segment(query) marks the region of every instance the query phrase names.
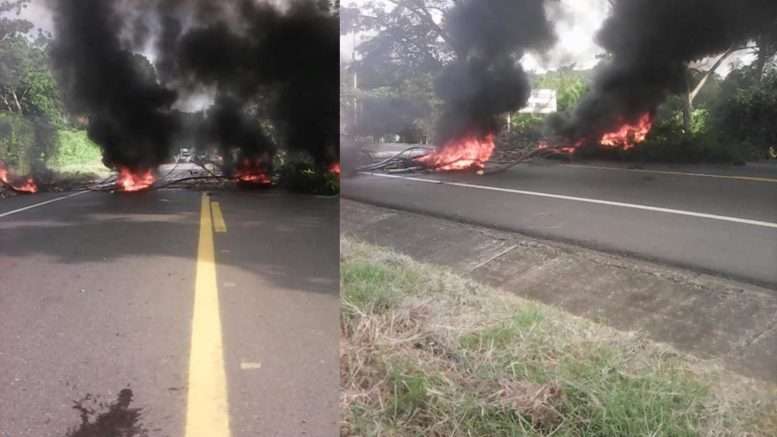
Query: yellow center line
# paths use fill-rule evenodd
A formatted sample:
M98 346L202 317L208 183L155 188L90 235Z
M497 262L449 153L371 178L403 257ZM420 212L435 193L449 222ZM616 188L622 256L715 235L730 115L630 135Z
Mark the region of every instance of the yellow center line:
M188 392L185 437L230 437L227 389L223 352L222 333L214 251L214 242L211 215L210 200L207 194L203 194L201 204L201 214L195 284L194 309L193 313L188 383Z
M227 232L227 228L223 216L222 211L218 202L212 202L211 204L214 226L215 232L220 233Z
M777 178L747 176L727 175L712 174L706 173L686 172L663 170L641 169L630 169L614 167L590 165L578 164L564 164L567 166L571 167L618 171L672 175L699 177L703 177L723 179L738 180L773 183L777 183Z

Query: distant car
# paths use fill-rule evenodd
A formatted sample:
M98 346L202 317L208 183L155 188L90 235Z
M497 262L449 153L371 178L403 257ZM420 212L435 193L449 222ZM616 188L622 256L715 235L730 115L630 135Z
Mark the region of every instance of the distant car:
M179 154L178 162L191 162L192 160L192 153L190 149L186 148L181 148Z

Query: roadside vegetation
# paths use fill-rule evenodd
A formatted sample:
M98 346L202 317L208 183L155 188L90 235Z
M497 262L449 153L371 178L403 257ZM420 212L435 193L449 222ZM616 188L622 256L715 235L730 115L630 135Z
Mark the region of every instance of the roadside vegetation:
M277 169L276 173L279 179L279 184L292 192L326 196L331 196L339 194L340 188L340 182L339 173L332 171L334 169L326 169L316 164L312 157L305 153L289 153L285 151L280 151L273 157L273 167Z
M730 73L724 78L712 72L695 98L691 109L687 106L688 95L672 96L659 108L653 128L645 142L628 151L595 150L582 153L586 157L648 162L652 161L686 163L710 162L743 164L747 161L770 159L769 147L777 147L777 129L773 121L777 115L777 69L773 59L763 70L750 66L742 66ZM690 69L689 76L699 81L704 72Z
M631 333L624 333L518 297L477 284L445 269L422 264L388 250L345 238L341 240L342 333L341 362L343 417L342 436L770 436L777 435L777 391L773 387L729 373L714 364L695 359Z
M338 195L340 188L339 174L327 170L318 168L306 162L296 162L288 164L284 167L281 173L281 179L283 183L290 191L299 193L329 196Z
M99 147L87 138L83 122L80 118L65 111L62 94L55 80L48 63L48 46L51 36L33 29L33 24L16 16L17 11L27 6L29 0L15 0L0 4L0 13L4 15L0 28L0 159L17 174L24 175L35 173L37 178L53 184L80 182L104 175L108 170L102 165Z
M89 139L84 130L66 129L62 129L58 131L58 146L55 150L55 153L47 160L47 167L56 172L67 174L94 174L98 176L108 175L109 171L102 162L102 156L99 146Z

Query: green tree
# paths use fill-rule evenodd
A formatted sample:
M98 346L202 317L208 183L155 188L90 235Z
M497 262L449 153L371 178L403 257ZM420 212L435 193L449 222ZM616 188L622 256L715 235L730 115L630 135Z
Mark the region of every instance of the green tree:
M774 122L777 118L777 70L767 70L762 76L758 65L751 65L732 71L721 85L721 99L714 105L711 115L711 127L715 135L723 142L737 147L746 158L765 158L769 147L777 145L777 126Z
M25 115L42 116L56 122L60 121L62 112L59 91L48 65L48 56L46 51L47 39L41 33L34 42L29 35L21 32L30 30L29 23L22 20L14 20L23 22L13 25L5 23L6 27L0 26L0 33L7 31L0 40L0 110Z
M558 110L563 112L574 108L579 100L588 90L588 85L587 76L590 75L590 71L584 71L574 70L572 66L568 66L555 71L546 73L536 78L535 83L535 87L553 89L557 91L557 102Z
M350 65L343 66L341 72L341 97L341 107L347 111L346 124L359 124L356 134L379 136L399 134L403 141L425 142L429 139L439 103L433 91L433 79L455 55L443 25L443 18L455 2L451 0L384 0L369 2L359 7L347 6L340 9L341 33L355 39L357 35L369 35L368 39L356 45Z
M367 89L383 86L393 86L406 79L421 74L437 74L449 60L455 56L447 34L442 25L442 18L455 2L448 0L387 0L370 2L360 8L351 7L341 10L341 33L346 34L370 34L369 38L356 47L353 69L359 77L358 83L360 88Z
M32 33L34 26L28 21L18 18L19 12L29 4L29 0L14 0L12 1L0 1L0 155L21 172L26 173L42 165L56 146L56 129L52 122L57 123L61 122L61 102L58 89L49 69L46 48L48 39L40 30L34 40Z

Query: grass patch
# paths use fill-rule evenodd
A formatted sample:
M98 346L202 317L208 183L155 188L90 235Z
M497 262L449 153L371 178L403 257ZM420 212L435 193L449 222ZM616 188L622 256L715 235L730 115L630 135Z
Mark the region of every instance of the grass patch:
M350 310L375 314L383 313L396 305L401 297L412 293L412 288L418 279L413 272L409 272L395 266L387 265L377 265L359 261L342 266L341 271L342 280L350 285L344 292L343 298L346 305L346 314L351 314Z
M484 287L444 269L418 263L400 254L347 239L341 241L341 284L343 307L341 356L344 416L342 436L574 436L776 436L774 389L651 342L634 333L624 333L512 295Z
M99 176L104 176L110 173L110 170L105 167L102 162L102 155L99 146L90 140L87 135L86 131L80 130L76 130L62 129L57 132L57 137L58 145L55 153L47 162L47 167L54 172L65 175L89 174Z

